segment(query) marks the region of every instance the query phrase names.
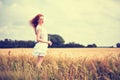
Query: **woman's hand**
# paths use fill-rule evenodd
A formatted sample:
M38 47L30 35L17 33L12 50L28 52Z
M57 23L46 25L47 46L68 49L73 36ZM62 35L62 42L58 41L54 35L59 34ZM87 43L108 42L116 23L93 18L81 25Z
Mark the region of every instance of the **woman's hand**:
M48 45L50 45L51 47L52 43L51 41L50 41L48 41Z

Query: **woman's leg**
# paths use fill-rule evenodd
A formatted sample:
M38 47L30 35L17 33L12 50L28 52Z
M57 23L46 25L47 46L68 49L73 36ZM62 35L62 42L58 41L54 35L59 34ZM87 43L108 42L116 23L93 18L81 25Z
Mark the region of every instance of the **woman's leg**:
M36 66L39 67L40 67L43 61L44 56L38 56L38 58Z

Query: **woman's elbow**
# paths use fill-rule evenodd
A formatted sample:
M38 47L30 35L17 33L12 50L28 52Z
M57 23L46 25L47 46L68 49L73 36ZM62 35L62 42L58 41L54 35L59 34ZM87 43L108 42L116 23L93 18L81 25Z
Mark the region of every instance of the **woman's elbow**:
M36 41L39 42L40 41L39 38L36 38Z

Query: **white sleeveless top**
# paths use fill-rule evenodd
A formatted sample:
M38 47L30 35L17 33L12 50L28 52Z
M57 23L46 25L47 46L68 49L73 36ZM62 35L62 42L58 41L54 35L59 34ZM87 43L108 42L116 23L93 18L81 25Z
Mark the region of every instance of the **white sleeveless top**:
M42 27L38 25L36 28L36 33L37 31L37 30L41 30L40 37L42 39L45 41L49 40L48 39L48 34L45 28Z

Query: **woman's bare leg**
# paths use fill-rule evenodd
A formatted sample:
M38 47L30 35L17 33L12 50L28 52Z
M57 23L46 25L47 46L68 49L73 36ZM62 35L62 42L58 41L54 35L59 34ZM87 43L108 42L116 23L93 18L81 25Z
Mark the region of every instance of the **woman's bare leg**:
M38 56L38 58L36 66L39 67L40 67L43 61L44 56Z

